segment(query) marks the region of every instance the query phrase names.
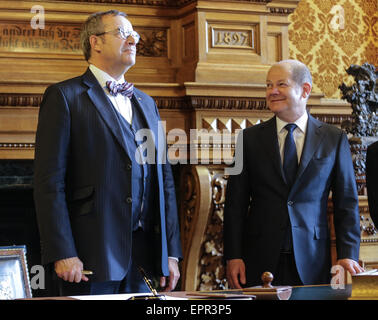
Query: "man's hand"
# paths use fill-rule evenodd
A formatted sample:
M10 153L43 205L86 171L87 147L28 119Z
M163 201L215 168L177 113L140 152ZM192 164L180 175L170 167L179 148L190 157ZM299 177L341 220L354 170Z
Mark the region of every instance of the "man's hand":
M55 267L55 271L58 277L63 279L65 281L74 282L79 283L82 279L83 281L87 281L89 280L86 276L82 274L83 267L83 263L81 261L78 257L72 257L70 258L64 259L56 261L54 265Z
M180 277L180 274L177 260L172 258L168 258L168 265L170 273L169 278L169 283L166 287L166 277L160 277L160 287L165 289L162 291L166 292L174 290Z
M354 260L346 258L347 259L342 259L338 260L336 264L341 266L346 270L352 275L354 275L361 272L364 272L364 269Z
M227 261L227 269L226 274L228 282L233 289L242 289L241 284L244 285L246 284L246 280L245 265L243 260L241 259L232 259Z

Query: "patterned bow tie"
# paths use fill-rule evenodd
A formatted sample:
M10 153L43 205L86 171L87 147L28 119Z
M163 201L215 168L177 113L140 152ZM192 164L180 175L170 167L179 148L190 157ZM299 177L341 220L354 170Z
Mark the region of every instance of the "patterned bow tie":
M134 85L132 83L128 83L127 81L121 84L117 84L116 82L112 81L107 81L106 84L107 88L109 92L112 96L116 96L119 92L120 93L124 96L126 96L129 98L131 98L133 94Z

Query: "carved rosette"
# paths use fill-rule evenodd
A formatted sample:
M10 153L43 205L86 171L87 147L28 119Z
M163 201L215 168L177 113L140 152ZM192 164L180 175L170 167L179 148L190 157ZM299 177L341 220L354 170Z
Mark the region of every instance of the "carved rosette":
M167 41L167 30L155 28L150 28L152 29L148 29L138 30L141 38L137 46L137 55L141 56L150 57L166 57L168 52Z

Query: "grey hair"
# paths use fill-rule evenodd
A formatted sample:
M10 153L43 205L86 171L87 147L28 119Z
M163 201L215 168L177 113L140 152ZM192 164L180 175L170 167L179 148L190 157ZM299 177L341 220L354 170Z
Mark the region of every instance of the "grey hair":
M89 16L82 26L80 36L80 43L86 60L88 61L91 57L91 53L90 36L98 34L104 32L104 25L101 17L108 15L117 16L122 16L127 18L127 14L123 12L116 10L110 10L103 12L97 12Z
M273 65L279 65L284 64L289 65L292 77L292 80L299 85L302 85L307 82L308 84L309 82L312 87L312 78L311 73L308 67L303 63L297 60L293 60L289 59L287 60L283 60L276 63Z

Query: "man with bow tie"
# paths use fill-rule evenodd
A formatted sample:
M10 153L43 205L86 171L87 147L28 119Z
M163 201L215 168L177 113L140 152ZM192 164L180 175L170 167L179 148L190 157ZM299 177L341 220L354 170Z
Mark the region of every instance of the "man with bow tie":
M170 165L161 159L166 152L165 146L156 142L153 161L141 161L145 155L138 147L144 142L139 140L137 132L145 128L156 138L161 133L159 112L152 98L124 80L124 74L135 64L136 48L139 37L124 13L114 10L92 14L83 25L81 33L81 44L89 67L83 75L51 86L46 90L41 104L36 137L35 160L34 197L41 242L42 263L53 266L59 281L60 295L105 294L132 292L149 292L138 269L143 268L148 276L160 276L160 286L166 290L174 290L180 275L177 263L182 256L173 176ZM82 270L90 270L94 274L87 276Z

